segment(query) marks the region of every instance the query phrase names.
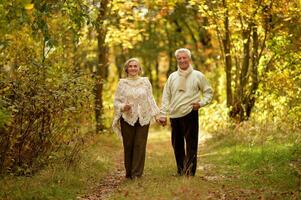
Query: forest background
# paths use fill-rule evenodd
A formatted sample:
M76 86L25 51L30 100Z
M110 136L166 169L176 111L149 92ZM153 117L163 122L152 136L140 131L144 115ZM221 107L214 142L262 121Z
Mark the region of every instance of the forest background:
M155 97L159 105L164 84L169 74L177 69L174 51L182 47L189 48L192 52L193 66L205 74L214 89L214 98L212 103L200 112L202 130L217 136L231 134L244 134L243 138L252 146L256 143L287 141L294 154L300 155L301 94L301 4L300 0L222 0L218 1L194 0L134 0L130 1L116 0L2 0L0 4L0 165L0 174L31 175L50 163L62 160L68 165L72 165L80 153L87 138L94 134L111 133L111 125L113 113L113 96L119 78L124 77L124 62L131 57L136 57L141 60L145 76L151 80ZM295 159L290 164L299 171L301 160Z

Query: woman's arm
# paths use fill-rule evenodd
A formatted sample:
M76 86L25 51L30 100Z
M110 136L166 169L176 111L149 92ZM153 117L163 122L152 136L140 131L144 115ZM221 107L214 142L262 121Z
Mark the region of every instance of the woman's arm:
M154 98L152 90L152 86L150 82L146 77L145 79L146 81L144 82L146 82L148 99L151 109L151 115L154 116L158 115L160 112L159 108L158 107Z
M114 107L115 111L123 111L125 104L124 87L124 85L122 81L120 80L118 83L118 84L117 88L115 92L114 103Z

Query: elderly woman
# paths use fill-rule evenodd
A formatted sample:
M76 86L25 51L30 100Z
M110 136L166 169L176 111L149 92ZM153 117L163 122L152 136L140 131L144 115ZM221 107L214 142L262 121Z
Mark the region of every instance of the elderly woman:
M160 112L153 97L151 84L146 77L141 77L141 68L139 60L136 58L131 58L125 62L125 70L127 77L124 79L120 79L117 88L115 95L114 106L115 111L114 116L113 124L112 126L114 131L118 133L122 138L124 150L124 161L126 173L126 178L134 179L142 176L144 168L146 147L149 127L150 122L153 117L158 115Z

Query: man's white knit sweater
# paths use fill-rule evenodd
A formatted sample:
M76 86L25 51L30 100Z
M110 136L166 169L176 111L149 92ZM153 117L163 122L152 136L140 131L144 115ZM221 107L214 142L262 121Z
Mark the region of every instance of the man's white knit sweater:
M177 71L174 72L169 76L164 88L163 93L161 111L161 115L168 115L172 118L177 118L182 117L186 115L191 112L193 107L192 104L193 103L199 102L200 106L202 107L208 104L212 99L213 95L213 91L211 87L203 74L197 70L193 70L186 78L186 87L185 91L181 91L177 88L179 88L179 72ZM200 97L202 93L202 98Z

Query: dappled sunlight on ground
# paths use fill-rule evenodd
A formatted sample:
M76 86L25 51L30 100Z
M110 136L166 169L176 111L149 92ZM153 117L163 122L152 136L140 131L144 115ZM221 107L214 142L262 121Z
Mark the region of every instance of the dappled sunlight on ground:
M198 140L199 144L202 144L207 140L213 137L212 136L209 132L204 132L206 131L199 130L199 139Z
M171 135L170 128L166 126L165 127L161 127L156 125L152 125L150 128L148 138L148 142L163 141L169 140L170 138L170 133Z

